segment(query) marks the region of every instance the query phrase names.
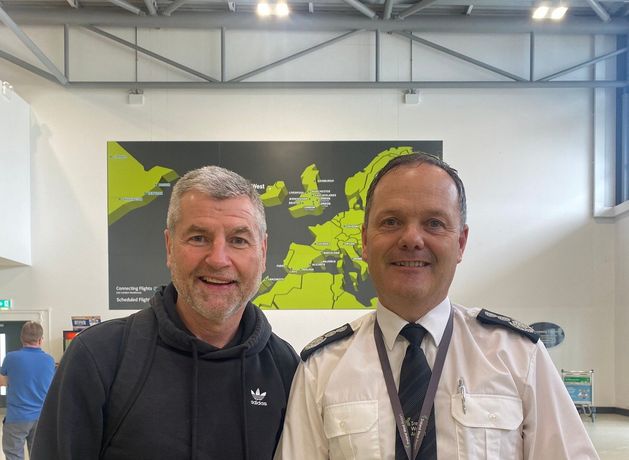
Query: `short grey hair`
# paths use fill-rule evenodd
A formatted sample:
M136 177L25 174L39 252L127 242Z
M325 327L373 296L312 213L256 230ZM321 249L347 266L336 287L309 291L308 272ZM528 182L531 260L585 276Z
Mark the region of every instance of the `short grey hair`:
M38 322L32 321L28 321L22 326L20 337L22 344L26 344L31 345L38 344L39 340L43 338L43 327Z
M383 177L391 171L398 168L406 166L419 166L423 164L427 164L435 166L446 172L452 179L457 189L460 219L462 228L466 224L467 212L467 205L465 188L463 183L458 174L457 170L448 165L447 163L435 156L421 152L413 152L413 153L396 157L389 161L377 174L370 185L366 198L364 217L364 225L367 226L374 193L377 185Z
M167 217L167 228L172 234L180 217L180 205L183 195L190 191L196 191L204 194L213 199L222 200L244 196L248 197L253 205L261 237L265 236L267 228L264 207L259 195L250 181L230 170L217 166L212 165L199 168L188 172L176 182L171 194Z

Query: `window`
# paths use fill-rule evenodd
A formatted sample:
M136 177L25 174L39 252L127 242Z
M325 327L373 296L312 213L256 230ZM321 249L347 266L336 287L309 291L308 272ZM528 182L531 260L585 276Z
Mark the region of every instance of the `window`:
M627 87L617 89L616 94L616 145L615 168L616 173L615 182L615 204L618 205L629 200L629 89ZM617 79L627 81L628 75L628 53L624 52L617 56ZM623 35L619 35L617 39L617 49L627 48L627 36Z

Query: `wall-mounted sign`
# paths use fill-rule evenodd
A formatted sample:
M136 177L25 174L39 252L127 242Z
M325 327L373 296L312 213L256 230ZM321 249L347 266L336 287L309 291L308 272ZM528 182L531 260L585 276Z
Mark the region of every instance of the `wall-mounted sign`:
M81 331L93 325L97 324L101 322L100 316L72 316L72 325L74 331Z
M530 325L540 337L541 340L544 344L547 349L554 347L562 343L565 337L564 330L558 325L553 323L547 322L538 322Z
M390 159L416 150L442 157L442 141L386 140L382 141L280 142L109 142L107 146L108 182L109 262L109 304L111 309L144 309L159 286L168 283L171 277L165 263L164 231L169 198L177 179L188 171L206 165L218 165L237 172L251 181L260 194L265 210L268 227L268 249L265 274L253 303L264 309L367 309L375 307L377 302L375 290L368 276L367 264L362 259L361 229L367 191L374 176Z
M12 300L10 299L0 299L0 309L10 309L12 306Z

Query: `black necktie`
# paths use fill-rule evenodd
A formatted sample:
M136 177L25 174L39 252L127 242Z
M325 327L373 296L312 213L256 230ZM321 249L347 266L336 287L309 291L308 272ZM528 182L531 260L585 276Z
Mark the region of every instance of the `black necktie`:
M402 364L398 394L406 420L410 427L411 443L416 432L419 415L429 383L431 375L431 371L420 345L426 331L421 325L409 323L399 333L408 340L409 344ZM434 419L434 407L433 407L428 421L427 430L418 455L417 460L437 460L436 437ZM399 433L396 439L396 460L408 460Z

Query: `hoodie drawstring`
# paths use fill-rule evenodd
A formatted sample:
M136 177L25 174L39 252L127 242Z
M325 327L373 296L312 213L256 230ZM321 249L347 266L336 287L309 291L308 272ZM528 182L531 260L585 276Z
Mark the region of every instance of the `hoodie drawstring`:
M242 438L244 455L244 459L248 460L249 458L248 428L247 419L247 403L248 395L246 386L245 369L245 354L248 349L244 348L241 353L240 357L241 361L241 374L242 408L243 425L242 434Z
M198 378L199 368L197 344L193 341L191 341L193 364L192 372L191 405L190 432L191 460L196 460L197 456L197 429L198 407Z

